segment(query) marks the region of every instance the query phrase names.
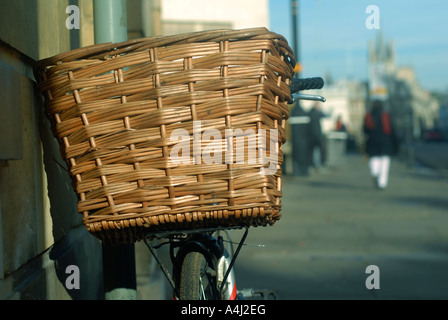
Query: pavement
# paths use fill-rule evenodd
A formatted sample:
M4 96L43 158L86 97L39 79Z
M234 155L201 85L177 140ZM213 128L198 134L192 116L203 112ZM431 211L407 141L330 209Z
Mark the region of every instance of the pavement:
M422 164L435 170L442 175L448 178L448 142L435 142L433 143L418 143L414 145L415 160Z
M167 300L169 292L168 289L168 283L149 250L144 243L141 241L135 244L136 264L137 292L137 296L138 300Z
M345 160L336 167L311 172L309 177L297 177L287 176L283 178L282 219L271 227L252 228L235 266L238 288L272 289L281 300L313 299L448 299L448 215L448 180L438 168L434 169L417 161L411 168L398 159L392 159L389 184L386 190L376 190L369 175L367 161L361 155L348 155ZM144 244L138 243L136 247L137 263L138 298L142 300L170 300L170 290L165 279ZM379 289L367 289L368 266L377 266ZM238 241L241 231L232 231L233 239ZM446 155L445 151L439 153L442 158Z

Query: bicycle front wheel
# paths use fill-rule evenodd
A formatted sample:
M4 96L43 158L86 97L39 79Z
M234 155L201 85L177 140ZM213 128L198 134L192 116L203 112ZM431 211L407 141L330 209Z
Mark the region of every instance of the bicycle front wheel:
M215 267L209 264L203 254L194 251L188 253L185 257L182 264L179 295L181 300L218 300L218 297L216 283L216 274Z

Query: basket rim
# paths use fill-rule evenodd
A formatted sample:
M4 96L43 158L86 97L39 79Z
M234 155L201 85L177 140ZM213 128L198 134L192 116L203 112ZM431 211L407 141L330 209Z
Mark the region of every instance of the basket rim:
M158 36L152 37L143 37L116 43L110 42L91 45L74 49L37 61L33 69L35 75L39 75L46 68L50 66L78 60L95 59L106 59L119 54L123 54L136 51L143 46L148 47L159 47L184 43L212 42L229 41L240 41L257 37L260 39L276 39L280 47L284 48L285 55L289 57L289 62L293 68L296 62L292 50L285 37L277 33L270 31L264 27L254 27L256 28L232 29L221 29L209 30Z

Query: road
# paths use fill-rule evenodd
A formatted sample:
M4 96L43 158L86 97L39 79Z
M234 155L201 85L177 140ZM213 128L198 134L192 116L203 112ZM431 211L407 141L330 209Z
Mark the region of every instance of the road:
M416 160L425 165L435 169L438 172L448 178L448 142L436 142L434 143L417 143L414 145L415 155Z
M338 168L318 173L313 172L309 177L296 177L286 176L283 181L282 218L272 227L251 228L248 237L235 266L238 289L266 289L275 291L280 300L412 299L448 299L448 179L444 171L448 154L448 145L416 145L416 158L428 164L435 165L436 171L418 163L410 169L405 161L392 160L389 186L385 191L376 190L369 175L366 160L357 154L348 156L345 163ZM138 243L137 248L137 271L139 299L148 300L172 299L166 280L149 256L144 244ZM379 271L379 289L366 289L366 280L371 274L366 273L366 268L372 265L377 266ZM243 230L232 231L233 240L237 241L242 236Z
M361 156L351 155L341 167L322 173L313 173L308 177L285 177L283 184L283 215L281 220L272 227L251 228L248 237L235 266L238 288L274 289L279 299L285 300L306 299L448 299L448 180L438 172L418 165L411 170L397 160L392 161L389 186L385 191L376 190L368 173L367 163ZM378 266L379 273L374 273L380 289L366 289L366 279L371 275L365 271L369 265ZM242 235L242 231L234 231L233 236L235 241ZM255 246L262 243L265 247Z

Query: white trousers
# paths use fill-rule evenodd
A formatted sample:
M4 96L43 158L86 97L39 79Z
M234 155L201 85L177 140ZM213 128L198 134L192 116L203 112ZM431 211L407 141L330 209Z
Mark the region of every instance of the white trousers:
M372 176L377 179L378 187L380 188L384 188L386 187L388 183L388 179L390 164L390 156L372 156L374 157L370 157L369 162L370 171Z

